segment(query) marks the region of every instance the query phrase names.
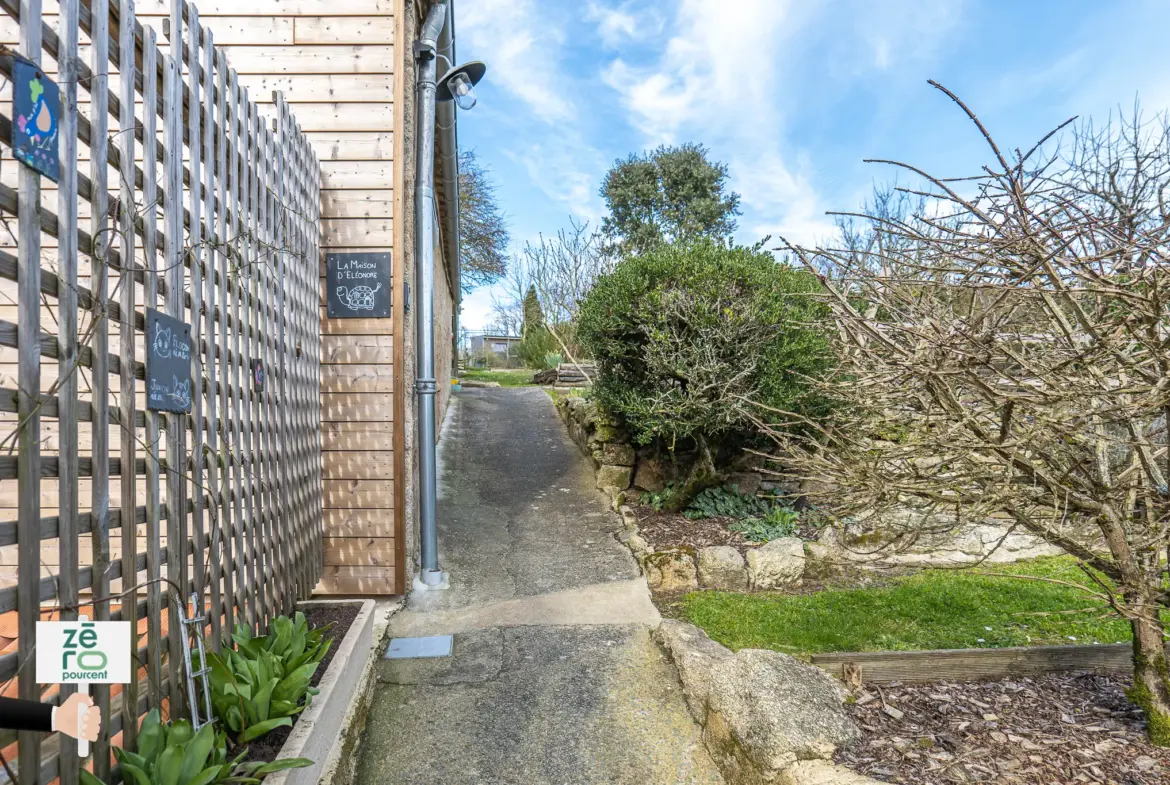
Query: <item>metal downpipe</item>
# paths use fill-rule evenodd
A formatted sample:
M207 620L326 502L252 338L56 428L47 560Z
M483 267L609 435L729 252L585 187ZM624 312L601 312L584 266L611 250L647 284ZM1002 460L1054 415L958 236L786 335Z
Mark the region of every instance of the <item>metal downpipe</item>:
M416 373L415 388L418 399L420 553L420 575L415 587L432 588L442 585L445 577L439 568L436 514L437 495L435 394L437 390L434 356L434 230L437 213L434 190L434 159L436 116L437 40L447 19L449 0L438 0L430 9L415 50L417 69L416 103L417 135L415 199L416 325Z
M443 181L448 208L445 218L444 235L445 252L451 274L453 302L452 317L452 355L456 362L458 358L458 326L462 295L461 284L461 237L458 146L457 137L457 111L454 101L437 104L437 119L438 145L440 159L439 166ZM445 57L452 68L457 63L455 40L456 36L454 0L448 0L447 21L438 39L438 52Z

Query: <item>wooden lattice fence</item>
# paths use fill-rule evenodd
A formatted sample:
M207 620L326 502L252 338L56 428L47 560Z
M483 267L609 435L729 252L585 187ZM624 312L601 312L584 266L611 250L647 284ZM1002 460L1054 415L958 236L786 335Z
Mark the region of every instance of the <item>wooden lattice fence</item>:
M54 21L40 0L0 0L0 8L20 26L20 47L0 52L0 73L10 80L19 57L36 63L61 89L57 123L60 175L56 185L12 159L7 143L13 129L11 83L0 104L0 139L5 142L0 182L0 435L0 619L15 621L15 641L0 653L0 682L20 685L4 694L59 701L70 688L42 694L33 668L36 620L88 616L133 622L140 680L123 688L94 690L105 715L103 738L95 747L94 768L103 777L109 770L109 742L132 744L140 715L151 707L181 711L185 703L181 672L183 640L171 595L193 596L208 620L209 642L216 646L237 622L257 629L310 593L322 573L318 283L319 163L281 97L275 96L274 117L263 117L190 4L175 0L160 53L154 30L135 21L133 0L58 0ZM189 414L163 414L146 408L146 308L158 309L190 326L192 390ZM71 739L20 733L18 761L21 782L75 781L78 759ZM13 734L0 739L9 765Z

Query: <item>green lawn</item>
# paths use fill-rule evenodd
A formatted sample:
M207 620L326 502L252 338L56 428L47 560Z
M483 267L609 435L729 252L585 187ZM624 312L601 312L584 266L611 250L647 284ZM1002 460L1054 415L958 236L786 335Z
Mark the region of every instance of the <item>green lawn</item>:
M487 382L497 382L503 387L519 387L531 385L534 372L528 369L468 369L458 377L467 380Z
M1100 601L1078 589L1053 583L985 575L971 571L933 570L894 580L892 584L878 588L822 591L806 595L750 594L695 592L686 597L682 605L689 620L706 630L710 637L732 648L767 648L793 653L846 651L911 650L1068 644L1075 643L1113 643L1130 641L1130 627L1099 609L1084 613L1059 613L1097 607ZM1089 584L1071 559L1060 557L1023 562L1005 567L982 568L980 572L1001 571Z

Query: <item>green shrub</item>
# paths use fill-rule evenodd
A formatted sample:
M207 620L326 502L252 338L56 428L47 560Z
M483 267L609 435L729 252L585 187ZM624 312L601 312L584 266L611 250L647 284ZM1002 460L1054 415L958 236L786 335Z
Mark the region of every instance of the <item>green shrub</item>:
M333 640L324 638L327 628L309 629L304 615L298 611L294 619L284 616L273 619L269 635L253 637L245 626L237 625L233 638L237 648L226 649L220 654L208 653L212 712L238 743L245 743L260 737L278 727L292 725L292 718L306 708L317 691L309 684Z
M703 490L694 497L684 514L689 519L701 519L719 517L742 519L766 516L771 509L771 504L766 500L752 495L740 494L737 487L731 490L720 487L713 487Z
M555 352L550 352L545 355L544 362L544 368L550 370L558 368L562 362L562 354Z
M640 503L650 507L656 511L662 511L668 504L671 500L674 494L673 484L669 483L661 491L655 492L646 491L641 494L639 498Z
M621 262L612 273L601 277L581 305L577 335L600 368L594 394L605 409L621 417L639 444L659 440L672 449L679 440L694 439L705 447L734 446L756 436L750 401L815 418L827 415L827 402L815 393L808 379L824 374L833 362L821 325L827 311L813 296L821 287L813 275L776 262L770 254L746 248L729 248L711 241L682 246L664 246Z
M731 524L728 528L732 531L740 532L749 542L764 543L784 537L790 537L797 534L800 514L792 508L777 506L769 510L762 518L756 517L747 518Z
M115 747L113 751L120 766L124 785L214 785L218 783L259 783L267 774L312 765L312 761L305 758L294 758L266 763L256 762L244 763L247 753L246 748L229 762L225 735L209 724L205 725L196 733L187 720L177 720L168 724L162 723L158 709L153 709L144 719L139 731L136 752ZM103 785L102 781L89 772L81 770L82 785Z
M548 329L542 325L527 329L522 339L518 345L518 357L525 367L537 370L542 370L546 368L546 357L560 349L559 343Z

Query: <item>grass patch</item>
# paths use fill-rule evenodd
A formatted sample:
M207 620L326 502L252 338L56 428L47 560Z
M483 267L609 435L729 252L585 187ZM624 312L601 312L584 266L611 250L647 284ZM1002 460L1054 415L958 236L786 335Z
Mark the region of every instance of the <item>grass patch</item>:
M499 383L501 387L516 387L531 386L534 374L533 370L525 369L468 369L458 376L461 380L467 380Z
M914 650L1129 642L1131 637L1130 625L1097 608L1099 601L1076 588L1045 582L987 575L992 570L1090 584L1071 558L1059 557L1022 562L1004 567L984 567L979 572L960 570L930 570L894 580L892 584L877 588L822 591L807 595L749 594L698 592L688 595L681 604L687 617L716 640L731 648L766 648L792 653L849 651ZM1060 613L1093 608L1085 613Z

